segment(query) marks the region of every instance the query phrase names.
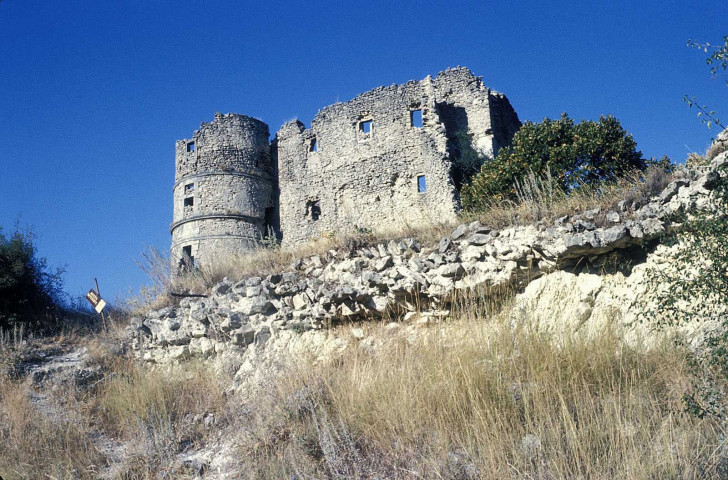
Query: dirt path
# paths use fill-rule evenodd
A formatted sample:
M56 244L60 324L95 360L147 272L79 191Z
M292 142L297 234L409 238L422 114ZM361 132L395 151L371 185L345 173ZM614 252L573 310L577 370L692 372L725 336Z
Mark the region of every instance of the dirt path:
M19 370L25 373L31 403L45 417L56 421L60 418L64 422L84 422L81 403L77 398L103 380L104 376L100 367L91 366L87 348L83 346L62 346L36 352L27 363L21 364ZM103 455L107 463L99 478L118 478L123 472L129 456L129 446L110 437L91 424L88 436L97 450Z

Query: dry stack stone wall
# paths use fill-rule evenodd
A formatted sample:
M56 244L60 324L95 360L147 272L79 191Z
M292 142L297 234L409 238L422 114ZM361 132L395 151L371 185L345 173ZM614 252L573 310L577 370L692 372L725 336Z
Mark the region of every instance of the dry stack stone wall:
M597 267L604 264L611 252L639 247L658 239L667 231L680 228L679 222L684 215L711 208L719 175L728 165L728 151L717 156L706 170L674 181L646 204L621 201L618 210L606 212L595 210L561 218L553 222L494 230L477 222L461 225L433 247L423 248L412 238L349 250L340 250L295 261L289 270L262 277L254 276L235 282L226 280L214 287L207 298L182 300L178 306L155 311L133 323L134 347L146 360L164 362L197 355L205 356L227 351L242 352L252 345L262 348L270 337L287 330L297 332L322 328L336 321L368 318L410 312L424 318L447 316L457 292L508 285L523 287L534 280L555 271L573 272L586 265ZM603 218L603 226L596 226L596 216ZM633 306L627 302L619 308L629 309Z

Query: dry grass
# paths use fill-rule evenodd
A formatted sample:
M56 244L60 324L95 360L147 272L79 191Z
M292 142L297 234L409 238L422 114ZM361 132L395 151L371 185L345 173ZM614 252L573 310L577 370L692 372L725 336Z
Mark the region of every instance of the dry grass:
M723 152L728 151L728 136L725 136L724 138L716 140L708 149L705 156L709 163L711 161Z
M109 442L125 445L124 462L118 466L118 475L109 477L124 479L186 478L174 462L179 452L203 444L211 432L226 421L227 404L222 385L212 370L194 362L175 369L154 369L131 360L119 346L124 324L121 318L111 318L105 330L83 337L66 335L47 338L23 338L20 331L13 336L6 333L0 347L0 476L6 480L23 478L84 479L107 478L111 452L106 447ZM70 382L57 383L51 378L38 386L26 377L28 366L41 362L48 356L86 346L90 366L102 368L104 380L80 391ZM109 439L99 444L99 438Z
M485 204L490 205L482 211L465 215L464 220L476 220L493 228L504 228L516 225L526 225L542 222L550 223L559 218L568 215L577 215L589 210L599 209L601 214L596 217L597 226L608 225L603 215L609 210L617 211L624 216L629 216L633 213L634 207L644 204L652 197L660 193L675 176L658 167L653 167L644 172L637 171L613 181L594 186L583 186L567 195L560 189L554 186L555 182L548 171L542 178L531 173L516 184L517 201L504 201L499 198ZM625 213L618 207L618 203L624 200L629 207Z
M170 425L174 427L189 422L194 431L180 432L178 436L199 436L198 425L192 425L190 416L221 413L225 404L225 400L219 383L213 372L201 365L192 363L175 370L156 370L140 366L135 363L128 361L118 368L111 379L105 382L95 400L104 429L120 438L135 438L149 427Z
M70 478L89 479L98 478L98 472L103 468L105 461L104 455L97 451L92 442L90 432L93 430L89 418L83 415L79 408L64 409L64 414L49 415L43 414L31 401L32 392L25 383L0 374L0 477L9 480L13 479ZM78 406L73 397L66 397L66 401Z
M87 402L90 409L98 419L99 428L111 437L130 446L123 470L125 479L156 479L170 475L174 478L185 478L176 461L177 455L186 450L202 446L213 431L225 423L226 401L221 384L213 371L201 364L191 363L176 368L154 369L123 358L115 367L112 373Z
M294 368L295 374L282 379L257 424L252 423L242 450L249 478L393 478L422 479L462 478L635 479L664 478L722 478L717 465L718 431L716 425L683 415L682 395L690 382L684 354L667 341L655 349L627 345L618 332L606 326L601 336L588 339L575 336L559 343L548 335L513 326L502 319L489 322L460 321L427 329L413 341L399 336L373 353L366 348L353 348L324 365ZM392 337L392 333L370 329L370 336Z

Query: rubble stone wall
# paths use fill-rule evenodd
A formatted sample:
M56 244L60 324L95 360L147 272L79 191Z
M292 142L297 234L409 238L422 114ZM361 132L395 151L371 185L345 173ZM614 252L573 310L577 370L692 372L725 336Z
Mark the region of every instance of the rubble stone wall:
M273 151L278 163L280 226L284 243L296 243L331 232L380 229L437 220L452 220L459 208L459 197L451 177L452 163L447 143L462 133L471 135L474 146L489 156L509 142L521 123L505 97L489 89L466 68L445 70L434 78L378 88L360 95L350 101L325 107L316 116L307 130L301 122L291 121L279 130ZM413 122L413 115L421 116L421 125Z
M153 312L133 325L137 349L148 361L165 362L197 355L205 356L227 351L243 352L249 348L263 348L268 339L285 331L298 332L321 328L343 319L360 319L407 313L423 316L447 316L455 292L506 285L525 287L535 280L557 271L574 272L580 265L600 266L611 252L626 251L658 241L663 233L680 227L672 219L710 208L719 175L728 165L728 151L716 157L709 168L674 181L644 206L621 201L619 211L600 212L595 210L561 218L550 224L545 223L494 230L477 222L461 225L433 247L422 248L414 238L384 243L352 250L331 251L326 254L297 260L290 270L262 277L250 277L237 282L224 281L214 287L207 298L182 300L179 305ZM589 317L595 304L595 293L590 290L578 298L578 312L563 312L581 321ZM601 295L614 298L618 309L636 308L634 294L640 286L630 284L627 293ZM541 283L528 291L548 291L547 284ZM606 224L598 227L595 222L596 216L603 216ZM538 304L550 305L547 300L535 298ZM591 279L590 284L602 284Z

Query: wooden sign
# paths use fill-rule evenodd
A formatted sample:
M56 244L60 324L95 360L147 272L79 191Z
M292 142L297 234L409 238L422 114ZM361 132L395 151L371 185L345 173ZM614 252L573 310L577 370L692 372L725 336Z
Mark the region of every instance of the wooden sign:
M105 306L106 306L106 302L102 299L98 293L92 289L87 293L86 298L91 304L97 312L97 313L101 313Z

